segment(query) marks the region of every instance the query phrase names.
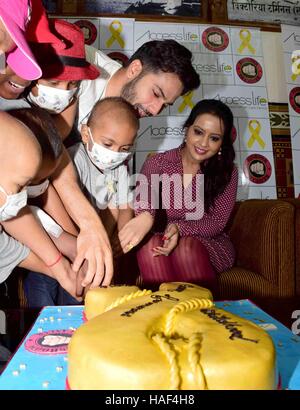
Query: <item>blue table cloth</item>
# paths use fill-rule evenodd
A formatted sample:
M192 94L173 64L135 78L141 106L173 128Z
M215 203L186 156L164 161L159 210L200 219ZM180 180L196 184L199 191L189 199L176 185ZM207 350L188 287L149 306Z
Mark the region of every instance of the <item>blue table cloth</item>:
M42 309L35 323L0 377L0 390L64 390L66 386L66 381L68 364L67 349L68 342L73 333L83 322L83 306L62 306L60 307L46 307ZM277 356L277 365L281 379L282 389L300 390L300 337L294 334L279 322L274 319L248 300L232 301L216 302L216 306L253 322L265 329L272 338L276 348Z

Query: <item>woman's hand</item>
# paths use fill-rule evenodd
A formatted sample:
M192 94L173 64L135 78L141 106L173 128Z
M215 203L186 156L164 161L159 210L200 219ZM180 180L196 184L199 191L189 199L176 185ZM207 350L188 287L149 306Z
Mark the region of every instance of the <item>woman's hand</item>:
M176 247L178 243L179 237L179 230L177 225L175 224L169 224L167 228L162 239L163 239L163 246L159 247L160 246L153 248L153 256L162 256L160 255L168 256Z
M124 253L128 252L134 247L138 245L153 226L153 219L152 215L148 212L143 212L131 220L123 227L119 233L119 238L121 247Z

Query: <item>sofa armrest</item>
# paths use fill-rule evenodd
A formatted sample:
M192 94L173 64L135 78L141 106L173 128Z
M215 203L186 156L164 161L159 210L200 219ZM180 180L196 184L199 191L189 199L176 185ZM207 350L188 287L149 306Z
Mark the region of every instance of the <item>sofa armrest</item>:
M278 296L285 295L293 295L295 292L295 278L294 225L294 206L286 202L278 200L257 200L247 200L240 204L229 232L230 237L236 249L236 258L235 267L239 267L256 273L260 275L273 285L278 286Z
M300 199L298 198L285 198L281 200L283 200L288 202L292 204L295 208L295 265L296 285L296 294L300 296Z

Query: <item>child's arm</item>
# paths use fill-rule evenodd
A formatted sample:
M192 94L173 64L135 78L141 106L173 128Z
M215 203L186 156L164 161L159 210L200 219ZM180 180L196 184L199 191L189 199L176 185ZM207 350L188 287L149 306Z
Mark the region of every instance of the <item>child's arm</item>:
M68 214L59 196L52 183L50 183L47 190L42 197L42 206L45 211L62 227L64 231L76 236L78 235L78 230Z
M54 278L70 293L75 296L76 292L76 273L73 271L69 262L64 256L62 256L52 241L38 221L27 206L20 211L17 217L1 223L7 233L28 247L31 251L29 258L29 263L37 263L31 267L36 271L42 266L42 272ZM26 267L26 261L19 266ZM31 264L27 266L30 268Z
M74 236L64 231L58 238L55 237L50 234L51 239L59 250L64 255L72 262L74 261L76 256L77 250L77 240L76 236Z
M46 232L32 213L29 207L27 206L19 212L18 216L12 219L2 222L3 227L7 233L25 245L35 253L46 265L50 265L57 257L59 253L56 247Z
M55 265L56 274L54 271L54 266L52 268L47 267L43 261L34 253L31 250L28 256L17 266L33 271L37 272L42 273L53 278L57 280L62 287L69 293L79 301L83 298L76 296L81 294L82 290L76 288L76 273L72 270L70 264L63 256Z
M72 129L74 124L77 111L78 103L78 99L74 98L72 102L62 113L58 114L52 116L54 120L56 126L63 141L67 138L70 133Z

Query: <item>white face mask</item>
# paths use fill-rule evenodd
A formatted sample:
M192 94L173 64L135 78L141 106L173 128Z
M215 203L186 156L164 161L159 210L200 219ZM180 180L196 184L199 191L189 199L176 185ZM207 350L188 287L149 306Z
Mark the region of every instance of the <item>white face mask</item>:
M38 95L34 96L32 92L30 92L27 98L33 103L38 106L45 109L50 112L55 113L60 113L69 106L78 88L76 88L69 90L65 90L57 88L46 86L41 84L37 84L38 90Z
M102 170L112 170L120 165L131 156L132 152L116 152L104 147L99 144L94 142L90 128L88 128L89 135L93 144L92 150L89 150L87 145L87 152L91 160L95 166Z
M47 189L49 185L49 181L47 178L45 181L38 185L35 185L27 186L27 193L29 198L35 198L43 194Z
M16 216L21 209L26 206L27 202L27 192L28 191L24 190L16 194L14 194L8 195L4 189L0 186L0 191L4 193L7 197L5 202L0 208L0 221L5 221L12 218Z

